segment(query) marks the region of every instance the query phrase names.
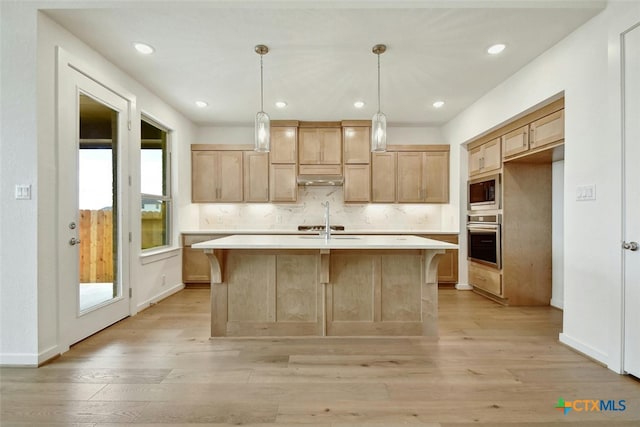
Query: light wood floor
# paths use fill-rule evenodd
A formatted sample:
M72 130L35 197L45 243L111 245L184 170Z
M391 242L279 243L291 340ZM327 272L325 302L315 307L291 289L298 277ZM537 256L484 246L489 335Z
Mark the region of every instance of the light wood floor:
M620 376L557 343L562 313L552 308L505 308L470 292L440 290L440 341L416 338L208 339L209 303L208 290L188 289L79 343L61 357L40 369L4 368L0 370L1 426L175 426L202 425L304 426L400 426L546 426L572 424L576 426L640 426L640 382L629 377ZM579 399L626 400L625 412L562 412L554 408L559 397L567 401Z

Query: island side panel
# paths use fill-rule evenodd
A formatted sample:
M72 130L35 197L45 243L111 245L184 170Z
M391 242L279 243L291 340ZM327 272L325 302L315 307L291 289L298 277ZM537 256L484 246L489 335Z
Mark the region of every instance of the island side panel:
M422 323L422 336L438 337L438 266L439 260L446 251L440 250L428 249L430 250L423 250L423 277L421 301Z
M305 336L322 334L322 316L318 316L318 309L323 303L317 299L323 295L320 291L320 255L318 250L237 250L228 250L225 271L225 282L228 288L229 317L226 326L226 336Z
M223 267L226 252L222 250L204 250L209 260L211 271L211 292L210 296L211 314L211 336L214 337L226 336L227 314L227 285L222 281L223 274L222 265Z
M420 250L332 250L330 264L330 282L327 286L327 335L341 336L422 335L422 326L420 308L420 299L422 280L422 254Z

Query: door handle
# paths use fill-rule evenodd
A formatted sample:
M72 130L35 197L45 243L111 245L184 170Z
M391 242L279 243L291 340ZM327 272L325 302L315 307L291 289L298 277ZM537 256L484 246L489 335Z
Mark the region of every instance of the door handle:
M77 238L73 237L69 240L69 245L74 246L81 243L80 239L75 239Z
M638 251L639 247L639 245L637 242L631 241L633 242L623 242L622 246L623 248L624 249L632 251Z

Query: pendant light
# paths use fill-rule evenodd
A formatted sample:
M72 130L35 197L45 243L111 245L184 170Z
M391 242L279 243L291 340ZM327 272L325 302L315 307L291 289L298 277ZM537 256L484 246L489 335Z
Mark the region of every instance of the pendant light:
M260 152L270 152L270 119L267 113L264 112L263 107L263 56L269 52L267 45L255 45L255 52L260 55L260 110L257 114L255 120L255 135L254 150Z
M387 147L386 138L386 116L381 112L380 105L380 55L386 51L386 45L382 44L377 44L372 48L372 52L377 55L378 66L377 71L378 77L377 81L378 107L377 113L372 117L371 142L371 152L385 152Z

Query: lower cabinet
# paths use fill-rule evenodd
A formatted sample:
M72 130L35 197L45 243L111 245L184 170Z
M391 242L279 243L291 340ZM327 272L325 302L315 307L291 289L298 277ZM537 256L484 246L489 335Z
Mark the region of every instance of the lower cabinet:
M182 280L185 285L210 285L210 264L208 259L203 250L190 248L192 244L227 236L218 234L213 235L201 234L194 235L192 234L182 234Z
M495 296L500 297L503 295L502 288L502 283L500 271L492 268L486 267L480 264L472 262L468 262L468 270L469 282L474 286Z
M438 282L440 286L450 286L458 283L458 249L448 249L443 256L441 256L438 267ZM441 234L435 234L433 235L424 235L420 236L423 237L435 240L456 244L458 244L458 235L454 234L449 235Z

